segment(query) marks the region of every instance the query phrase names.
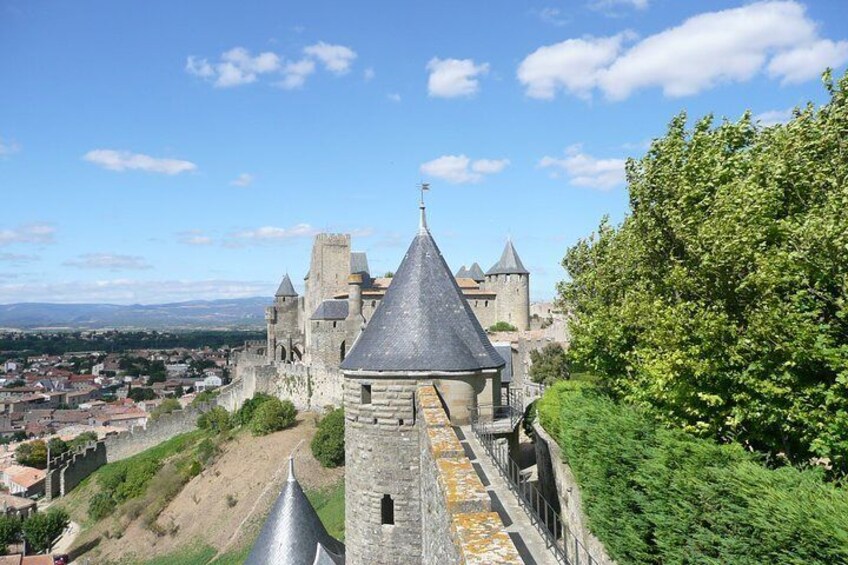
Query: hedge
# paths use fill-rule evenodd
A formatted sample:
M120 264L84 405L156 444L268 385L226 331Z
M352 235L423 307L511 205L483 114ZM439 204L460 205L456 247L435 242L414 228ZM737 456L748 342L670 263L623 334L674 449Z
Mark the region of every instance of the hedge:
M612 557L621 564L692 563L723 564L819 564L848 563L848 489L826 481L822 469L786 467L770 469L737 444L723 444L664 428L646 414L628 406L617 404L587 383L557 382L537 404L540 423L558 443L579 484L590 529L604 544Z
M342 408L337 408L329 413L319 422L317 431L311 443L311 449L314 456L324 467L336 467L345 464L345 448L344 429L345 423L344 412Z

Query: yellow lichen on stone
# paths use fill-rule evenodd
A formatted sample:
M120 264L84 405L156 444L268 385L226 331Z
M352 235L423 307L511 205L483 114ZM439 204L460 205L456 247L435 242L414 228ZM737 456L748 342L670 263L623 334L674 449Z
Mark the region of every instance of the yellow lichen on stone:
M462 561L466 565L510 564L523 562L512 540L507 533L503 531L503 525L498 515L493 512L473 512L455 516L452 522L452 528Z
M434 459L464 457L465 454L461 444L452 428L448 427L427 427L426 432L428 438L430 449Z
M439 481L442 486L446 499L446 505L449 513L490 511L491 507L490 499L486 491L468 459L463 457L450 459L440 459L436 460Z

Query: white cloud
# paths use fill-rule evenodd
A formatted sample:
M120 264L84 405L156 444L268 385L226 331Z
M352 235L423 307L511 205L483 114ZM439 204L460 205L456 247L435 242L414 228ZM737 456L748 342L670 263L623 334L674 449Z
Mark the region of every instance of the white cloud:
M539 19L546 23L556 26L564 26L570 22L570 18L563 14L562 10L556 8L546 7L537 12Z
M229 183L233 186L242 187L242 188L250 186L255 180L254 176L248 173L241 173L237 178Z
M553 177L558 177L560 172L564 172L568 178L569 183L575 186L606 190L619 186L625 182L625 160L613 158L607 159L598 159L583 152L581 145L572 145L566 149L564 157L561 158L546 156L540 160L539 167L554 169Z
M752 118L755 123L759 123L761 126L768 127L788 122L792 118L793 108L789 108L782 110L777 110L767 111L756 115Z
M737 8L700 14L686 20L681 24L642 39L625 50L624 42L636 39L629 33L603 38L572 39L553 45L541 47L524 59L518 69L518 77L529 97L551 99L559 89L586 98L599 89L609 99L620 100L643 88L660 87L666 96L673 97L692 95L722 83L746 81L763 72L784 83L794 83L816 77L828 66L839 66L848 61L848 41L833 41L820 38L816 23L808 18L804 6L793 0L758 2Z
M519 66L517 73L519 81L525 86L527 95L534 98L553 99L558 89L563 89L582 98L588 98L598 83L600 73L620 54L622 42L629 36L625 33L606 38L570 39L557 44L541 47L526 57Z
M222 54L219 62L211 65L206 58L202 59L192 56L187 57L186 72L212 82L217 87L226 88L256 82L258 75L278 71L281 65L280 57L272 52L263 52L253 57L248 50L242 47L236 47Z
M5 252L7 253L0 253L0 262L4 262L16 264L21 264L33 262L38 260L39 256L32 255L11 253Z
M239 246L247 244L257 244L299 238L312 237L318 234L319 230L306 223L302 223L286 228L270 226L265 226L250 230L246 230L233 234L226 245L231 246Z
M19 243L49 244L54 242L55 228L49 224L43 223L35 223L22 225L15 228L5 229L0 229L0 246Z
M363 77L365 81L369 81L373 79L374 78L376 74L374 69L369 67L363 72Z
M599 11L607 15L614 16L619 14L621 9L631 9L644 10L648 8L649 4L649 0L591 0L588 4L588 8Z
M213 241L211 237L205 235L199 230L189 230L178 234L179 238L179 242L188 245L202 246L207 245L211 245Z
M153 268L141 257L137 256L103 253L89 253L81 255L75 259L65 261L63 265L85 269L93 269L114 271L131 270L141 270Z
M287 90L299 89L305 84L306 78L315 71L315 62L309 59L304 59L287 63L284 67L282 73L284 78L275 85Z
M72 281L53 283L25 281L12 283L0 284L0 303L29 302L78 303L146 304L194 300L205 300L262 296L268 296L273 293L276 283L261 281L217 280L149 280L113 279L93 281Z
M444 59L432 58L425 67L430 73L428 80L428 92L431 97L451 98L472 96L479 91L479 82L478 77L486 74L489 69L488 63L477 64L471 59Z
M389 93L388 95L387 93L387 98L391 101L396 103L400 103L402 99L400 94L398 93Z
M121 172L129 170L136 170L173 175L196 170L197 166L189 161L164 158L156 158L142 154L119 150L99 149L90 151L84 155L82 159L109 170Z
M329 44L322 41L307 47L303 50L306 55L318 60L324 65L326 69L336 74L344 74L348 72L357 55L351 48L345 46Z
M0 157L7 156L16 153L20 151L20 145L16 141L12 140L5 140L0 136Z
M473 161L465 155L445 155L422 164L419 171L428 176L441 179L454 184L476 183L482 181L485 175L499 173L509 164L509 159L479 159Z

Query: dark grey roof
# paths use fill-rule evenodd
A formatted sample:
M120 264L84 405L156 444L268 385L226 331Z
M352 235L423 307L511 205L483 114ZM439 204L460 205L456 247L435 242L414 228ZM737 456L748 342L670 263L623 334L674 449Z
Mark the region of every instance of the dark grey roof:
M494 349L464 297L436 244L427 230L422 211L422 227L410 246L390 285L368 324L341 365L344 371L471 371L504 366L504 362Z
M465 265L461 265L463 266L456 272L454 276L458 279L461 278L470 278L468 269L467 269Z
M471 278L478 282L481 282L485 280L485 275L482 269L478 263L474 262L468 270L468 278Z
M348 301L345 299L326 299L317 308L311 317L311 320L343 320L347 318L349 309Z
M505 362L505 365L501 371L501 383L504 384L511 382L513 376L512 361L512 346L508 343L497 343L493 346Z
M282 280L275 294L275 296L281 297L298 296L298 295L294 288L290 278L287 273Z
M314 564L322 550L337 557L344 555L344 545L330 536L327 532L296 479L293 467L293 460L289 458L289 477L263 526L258 538L245 562L245 565L265 565L269 564L290 565Z
M500 259L485 275L510 274L530 274L524 267L511 241L508 240Z
M352 252L350 258L350 273L354 274L357 273L366 273L370 275L370 272L368 264L367 255L365 252Z

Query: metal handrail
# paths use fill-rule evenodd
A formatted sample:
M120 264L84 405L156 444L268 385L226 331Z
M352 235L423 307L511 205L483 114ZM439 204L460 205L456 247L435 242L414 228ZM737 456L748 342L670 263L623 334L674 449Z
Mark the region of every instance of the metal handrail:
M487 429L485 422L481 421L480 415L476 410L472 412L471 425L473 433L513 492L536 528L544 537L547 545L553 552L556 560L567 565L597 565L598 561L590 554L585 546L562 519L560 515L547 501L537 487L530 482L519 466L509 455L509 449L505 441L498 441L491 429Z

